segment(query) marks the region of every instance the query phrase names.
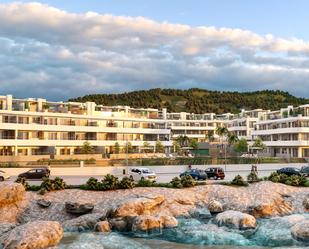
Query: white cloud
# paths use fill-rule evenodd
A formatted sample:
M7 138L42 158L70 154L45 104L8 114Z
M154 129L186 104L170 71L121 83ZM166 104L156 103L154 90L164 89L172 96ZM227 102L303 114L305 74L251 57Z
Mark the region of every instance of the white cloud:
M89 93L106 92L115 92L156 87L200 87L224 90L253 90L266 88L288 90L298 95L308 96L309 90L305 86L309 77L309 42L294 38L288 40L268 34L263 36L247 30L209 27L193 27L186 25L156 22L142 17L128 17L108 15L102 15L92 12L81 14L70 13L39 3L13 3L11 4L0 4L0 84L2 93L11 93L21 96L43 96L55 99L64 99Z

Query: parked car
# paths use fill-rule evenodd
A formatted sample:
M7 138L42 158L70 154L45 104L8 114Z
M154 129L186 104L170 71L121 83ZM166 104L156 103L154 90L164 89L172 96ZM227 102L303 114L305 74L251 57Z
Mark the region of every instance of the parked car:
M47 177L47 179L50 175L50 170L47 168L35 168L37 169L32 169L18 175L18 177L22 177L28 179L35 179L40 180L45 177Z
M157 178L156 174L154 172L147 168L131 168L129 171L129 177L135 181L138 181L142 179L146 180L155 181Z
M257 158L257 154L247 153L243 154L239 157L244 158Z
M207 175L206 174L203 170L195 169L190 169L186 171L181 174L180 173L180 177L187 176L185 175L190 175L193 179L198 180L205 180L207 179Z
M207 168L205 171L207 175L208 178L212 178L216 180L218 179L222 179L222 181L225 177L225 174L223 169L218 167L214 167L210 168Z
M0 170L0 182L3 181L10 179L10 176L4 171Z
M289 176L296 175L300 176L303 175L300 169L292 167L285 167L287 168L282 168L278 170L277 169L277 173L281 174L285 174Z
M300 171L303 175L308 176L309 176L309 166L303 166Z

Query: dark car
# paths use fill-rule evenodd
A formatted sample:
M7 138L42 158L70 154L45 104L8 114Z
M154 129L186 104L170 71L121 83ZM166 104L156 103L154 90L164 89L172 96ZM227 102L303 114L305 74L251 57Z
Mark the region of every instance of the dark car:
M304 174L301 173L301 170L297 168L291 167L285 167L287 168L282 168L278 170L277 169L277 173L282 174L284 174L288 176L296 175L300 176Z
M193 179L198 180L206 180L207 178L207 176L204 171L196 169L191 169L184 172L185 173L180 174L180 177L187 176L185 175L190 175Z
M309 176L309 166L303 166L300 171L303 175L308 176Z
M35 168L37 169L32 169L26 172L19 174L18 177L22 177L28 179L35 179L40 180L45 177L47 177L47 179L50 175L50 170L47 168Z
M212 178L216 180L219 179L223 179L225 178L225 174L223 169L218 167L211 167L213 168L209 168L205 170L205 174L206 173L208 178Z

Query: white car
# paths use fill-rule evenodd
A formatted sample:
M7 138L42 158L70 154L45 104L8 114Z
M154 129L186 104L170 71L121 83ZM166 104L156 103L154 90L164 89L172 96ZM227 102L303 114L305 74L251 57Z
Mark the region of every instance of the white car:
M156 174L154 172L147 168L131 168L129 171L129 177L135 181L138 181L142 179L151 181L155 181L157 178Z
M0 170L0 182L3 181L10 179L10 176L4 171Z

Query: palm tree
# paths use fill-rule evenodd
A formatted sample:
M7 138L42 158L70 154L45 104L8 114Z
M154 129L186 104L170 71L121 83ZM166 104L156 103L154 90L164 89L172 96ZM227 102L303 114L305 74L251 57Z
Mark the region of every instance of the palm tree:
M190 142L190 138L185 135L186 136L181 135L177 137L176 140L179 144L181 147L188 147L188 146Z
M214 137L214 131L208 131L205 135L205 137L206 141L211 142L213 142L215 138Z
M222 127L220 126L216 128L215 133L219 136L221 141L222 147L223 149L223 139L228 133L228 129L226 127L222 126Z
M239 139L237 135L233 133L230 133L230 131L227 135L228 142L229 146L230 146L238 142Z

